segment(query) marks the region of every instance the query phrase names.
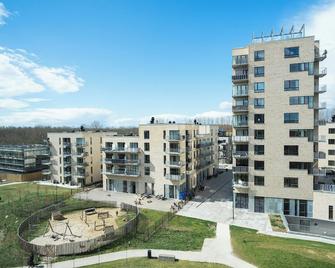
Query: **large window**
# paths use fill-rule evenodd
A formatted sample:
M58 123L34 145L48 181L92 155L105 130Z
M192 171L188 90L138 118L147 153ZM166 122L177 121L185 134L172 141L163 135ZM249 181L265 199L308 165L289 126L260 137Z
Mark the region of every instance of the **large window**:
M145 161L143 162L147 163L150 163L150 155L145 155Z
M144 143L144 150L146 151L150 151L150 143Z
M265 53L264 50L257 50L259 51L255 51L254 54L254 61L264 61L265 57Z
M150 176L150 167L145 167L145 174L146 176Z
M265 88L265 83L263 82L255 82L254 85L254 92L256 93L260 93L264 92Z
M335 144L335 139L328 139L328 144Z
M264 98L255 98L254 101L254 108L264 108Z
M312 166L312 163L306 162L289 162L289 169L306 170L310 170Z
M263 77L264 75L264 66L259 66L261 67L254 67L254 76L257 77Z
M248 63L248 55L236 55L238 56L233 56L232 59L233 63L232 63L233 65L246 64Z
M254 185L259 186L264 186L264 176L254 176Z
M254 161L254 169L257 170L264 170L264 161Z
M313 108L314 104L313 102L314 100L313 96L292 96L294 97L290 97L289 100L290 105L303 105L308 104L308 108Z
M335 134L335 128L329 128L328 133L331 134Z
M333 214L333 206L330 205L329 208L329 214L328 212L329 216L329 220L333 220L334 219Z
M284 113L284 123L299 123L299 113Z
M284 187L287 188L298 188L298 178L290 177L284 177Z
M328 160L328 166L335 166L335 161L333 160Z
M257 139L263 140L264 138L264 130L254 130L254 138Z
M297 72L308 71L308 75L309 73L310 75L314 74L314 64L312 63L308 63L308 62L306 63L296 63L290 64L290 72Z
M313 129L291 129L289 132L289 137L307 137L309 141L312 141L313 139Z
M254 145L254 154L257 155L264 155L264 145Z
M284 57L286 58L299 57L299 47L286 47L288 48L284 48Z
M299 80L285 80L284 83L284 90L286 91L290 91L299 90Z
M298 145L285 145L284 148L284 155L290 155L297 156L298 154Z
M335 155L335 150L328 150L328 155Z
M263 124L264 122L264 114L255 114L254 117L254 123L257 124Z
M254 201L255 204L254 209L255 212L264 213L264 197L261 197L255 196Z
M144 133L144 139L149 139L150 137L150 132L147 130L145 130Z

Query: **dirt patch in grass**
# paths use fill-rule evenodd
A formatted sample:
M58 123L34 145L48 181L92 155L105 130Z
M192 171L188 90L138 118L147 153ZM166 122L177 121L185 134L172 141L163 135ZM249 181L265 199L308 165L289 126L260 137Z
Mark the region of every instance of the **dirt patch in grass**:
M282 232L287 232L287 230L284 224L283 223L282 219L280 215L269 215L270 220L273 231Z

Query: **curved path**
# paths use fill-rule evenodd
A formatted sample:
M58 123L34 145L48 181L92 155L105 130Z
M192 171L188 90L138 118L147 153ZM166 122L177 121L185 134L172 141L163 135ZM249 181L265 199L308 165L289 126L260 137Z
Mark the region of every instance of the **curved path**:
M217 223L216 237L211 239L206 238L201 251L186 251L166 250L152 249L152 256L156 257L161 254L169 254L174 255L177 259L191 261L214 263L224 264L230 267L247 268L254 268L254 266L233 255L230 239L229 224ZM104 254L81 258L51 264L53 268L65 268L80 267L90 265L97 264L130 258L141 257L147 257L147 249L139 249L137 250L130 250L111 253Z

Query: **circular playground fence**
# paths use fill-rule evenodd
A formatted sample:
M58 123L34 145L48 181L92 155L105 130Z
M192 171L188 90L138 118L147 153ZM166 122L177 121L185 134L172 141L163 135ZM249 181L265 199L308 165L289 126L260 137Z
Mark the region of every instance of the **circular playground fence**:
M54 211L61 210L65 206L64 202L59 202L61 203L54 204L38 211L27 218L19 225L17 232L18 239L21 246L25 251L40 255L51 257L63 255L70 255L83 253L92 251L98 248L109 244L123 237L128 234L136 232L139 214L139 209L135 206L124 203L120 203L118 207L116 202L111 202L105 205L105 207L117 207L127 211L135 212L135 217L130 220L122 226L106 234L101 235L94 238L83 241L72 242L53 245L39 245L29 242L27 238L32 227L44 220L49 219ZM76 207L76 209L86 209L88 205L81 207Z

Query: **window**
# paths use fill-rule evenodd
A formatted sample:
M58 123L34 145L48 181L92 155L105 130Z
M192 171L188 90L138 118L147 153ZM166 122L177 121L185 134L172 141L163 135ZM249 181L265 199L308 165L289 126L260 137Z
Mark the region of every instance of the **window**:
M314 74L314 64L312 63L308 63L309 62L305 63L298 63L290 64L290 72L295 72L308 71L309 76L310 75Z
M313 139L313 129L291 129L289 132L289 137L307 137L309 141L312 141Z
M264 213L264 197L261 197L255 196L254 201L254 210L255 212Z
M264 161L254 161L254 169L257 170L264 170Z
M299 123L299 113L284 113L284 123Z
M335 161L333 160L328 160L328 166L335 166Z
M259 186L264 186L264 176L254 176L254 185Z
M239 56L234 56L232 57L233 63L233 65L246 64L248 63L248 55L237 55Z
M254 145L254 154L257 155L264 155L264 145Z
M147 130L145 130L144 133L144 139L149 139L150 137L150 132Z
M290 213L290 200L288 199L284 199L284 215L289 215Z
M334 219L333 216L333 206L330 205L329 208L328 212L329 211L328 213L329 215L329 220L333 220Z
M313 108L314 104L314 100L313 96L294 96L289 98L289 104L292 105L303 105L308 104L308 108Z
M264 114L255 114L254 117L254 123L257 124L263 124L264 122Z
M150 155L145 155L145 163L150 163Z
M287 47L289 48L284 48L284 57L286 58L299 57L299 47Z
M310 170L312 166L312 163L306 162L289 162L289 169L298 169L300 170L304 169L306 170Z
M290 91L299 90L299 80L285 80L284 83L284 90L286 91Z
M335 139L328 139L328 144L335 144Z
M335 134L335 128L329 128L328 133L331 134Z
M150 176L150 167L145 167L145 174L146 176Z
M298 188L298 178L289 177L285 177L284 180L284 187L287 188Z
M264 66L260 66L262 67L254 67L254 76L257 77L263 77L264 75Z
M285 145L284 148L284 155L290 155L297 156L298 154L298 146L296 145Z
M146 151L150 151L150 143L144 143L144 150Z
M328 150L328 154L331 155L335 155L335 150Z
M264 92L265 88L265 83L263 82L255 82L254 85L254 92L256 93L260 93Z
M254 133L255 139L264 139L264 130L254 130Z
M255 98L254 101L254 108L264 108L264 98Z
M299 200L299 216L303 217L307 217L307 201L305 200Z
M254 54L254 61L264 61L265 56L263 55L265 55L264 50L257 50L259 51L255 51Z

